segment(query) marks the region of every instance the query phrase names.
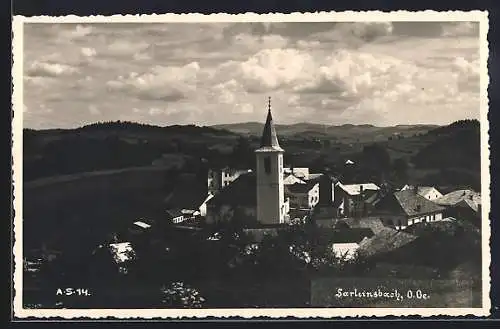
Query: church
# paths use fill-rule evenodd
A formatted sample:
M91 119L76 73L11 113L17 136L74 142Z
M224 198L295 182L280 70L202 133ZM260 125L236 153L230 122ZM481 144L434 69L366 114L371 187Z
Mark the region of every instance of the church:
M206 222L210 224L222 221L238 220L247 224L274 225L285 224L296 218L296 213L307 213L318 203L321 183L323 175L319 174L310 174L308 168L284 168L284 162L283 157L285 150L280 146L272 115L270 98L269 98L266 121L263 130L260 145L255 151L256 165L255 172L251 170L244 172L239 172L236 178L225 184L219 184L219 190L213 192L214 196L207 202ZM329 191L326 195L330 195L329 202L333 201L332 183L328 182ZM222 177L234 174L229 169L228 173L222 173ZM303 199L312 201L298 202ZM209 177L210 182L214 179Z

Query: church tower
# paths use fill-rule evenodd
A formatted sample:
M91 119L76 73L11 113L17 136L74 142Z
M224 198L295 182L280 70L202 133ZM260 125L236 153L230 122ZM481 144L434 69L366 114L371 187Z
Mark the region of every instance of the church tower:
M267 224L275 224L284 223L285 219L285 212L283 174L283 155L284 151L279 144L271 113L271 99L269 98L267 119L263 131L260 147L255 151L256 155L257 204L257 219L260 223Z

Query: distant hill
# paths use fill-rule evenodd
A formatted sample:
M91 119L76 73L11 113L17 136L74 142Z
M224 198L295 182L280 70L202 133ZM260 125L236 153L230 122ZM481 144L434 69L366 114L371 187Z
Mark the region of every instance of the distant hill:
M438 127L438 125L400 125L388 127L379 127L368 124L358 125L348 124L335 126L310 123L298 123L289 125L276 125L276 129L279 137L284 138L328 138L334 140L354 142L373 141L381 141L386 140L391 136L400 136L405 137L412 136L416 134L423 134ZM210 126L213 128L221 129L244 135L255 136L260 136L263 128L263 123L253 122L247 122L245 123L227 124Z
M462 120L446 126L429 131L423 138L432 140L433 141L424 147L413 157L412 162L421 168L444 168L457 167L469 169L480 169L480 128L479 121L475 120Z
M213 126L175 125L162 127L129 122L118 121L92 124L75 129L24 130L23 150L24 176L25 181L48 177L85 172L120 169L130 167L148 166L159 163L166 165L186 162L184 170L195 170L201 157L207 159L210 166L242 166L246 168L254 164L253 149L258 146L263 125L256 122ZM333 169L347 158L355 160L366 145L376 142L388 151L391 160L402 158L418 171L410 174L420 183L436 185L451 185L463 184L477 189L480 173L478 165L479 153L479 122L463 120L447 126L419 125L401 125L390 127L378 127L371 125L354 125L328 126L319 124L301 123L277 126L280 141L286 150L285 162L300 166L308 166L315 170L328 166ZM238 156L231 155L243 135L249 137Z
M58 129L40 130L24 129L23 134L23 153L24 179L28 181L39 178L85 172L145 166L171 159L173 165L190 155L193 159L192 163L196 166L197 158L212 158L216 160L225 161L219 154L230 152L240 136L232 132L206 127L201 127L193 125L176 125L163 127L127 122L105 122L85 126L75 129ZM174 160L172 156L180 158ZM165 155L173 155L166 158Z

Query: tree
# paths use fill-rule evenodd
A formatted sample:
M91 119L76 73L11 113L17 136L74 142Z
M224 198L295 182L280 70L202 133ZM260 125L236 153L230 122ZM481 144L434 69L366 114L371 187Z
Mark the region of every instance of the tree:
M176 308L180 307L187 308L201 308L205 300L196 289L190 287L182 282L174 282L168 286L164 286L161 288L162 298L162 304L166 306Z
M408 176L408 165L407 161L403 158L399 158L394 160L393 164L393 168L397 178L401 180L407 180Z
M253 150L247 138L243 137L240 137L237 142L237 143L233 149L232 155L232 159L237 163L234 164L246 167L251 167L254 162Z
M387 149L379 144L372 144L363 147L362 157L365 163L385 171L390 167L390 157Z

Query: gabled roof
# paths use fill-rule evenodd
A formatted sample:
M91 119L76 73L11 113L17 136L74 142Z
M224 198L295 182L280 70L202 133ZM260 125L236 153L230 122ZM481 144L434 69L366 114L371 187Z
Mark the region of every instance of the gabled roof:
M436 190L436 191L438 190L431 186L419 186L418 189L418 193L422 195L424 195L432 191L432 190Z
M382 197L381 193L375 193L371 195L364 201L364 202L368 204L375 205L382 199Z
M249 172L241 175L235 180L208 201L208 204L218 206L224 205L243 206L250 206L255 207L257 203L256 176L254 172Z
M285 173L283 178L285 186L286 185L292 185L291 181L292 181L294 185L296 183L305 184L305 181L300 178L299 178L293 174L287 174Z
M351 184L349 184L345 185L339 182L338 185L341 188L347 193L350 195L359 195L362 188L365 192L367 190L376 191L380 189L376 184L372 183Z
M170 208L190 209L195 210L199 208L208 197L208 191L207 187L204 183L200 182L195 179L185 179L187 180L182 180L164 200L166 206Z
M144 229L148 229L152 226L151 225L142 221L137 221L133 223L134 225Z
M417 190L420 195L424 195L432 191L433 190L435 190L439 192L435 187L431 186L417 186ZM400 190L408 190L416 188L414 187L416 186L406 185Z
M382 254L399 248L407 244L412 242L417 239L417 236L411 234L386 227L385 227L379 231L372 237L361 242L359 250L361 254L368 256L372 256L378 254Z
M457 204L463 200L467 200L471 201L476 204L481 204L481 194L472 190L466 189L462 190L459 190L451 192L433 201L439 205L448 206L452 206Z
M183 216L181 209L175 208L174 209L170 209L166 210L166 215L170 217L169 219L177 218Z
M270 99L269 104L268 112L261 139L260 149L259 150L263 151L270 150L279 151L283 151L279 144L271 112Z
M289 193L307 193L314 188L314 186L318 184L318 182L314 181L306 181L306 183L297 183L285 186Z
M313 173L309 174L309 175L307 179L309 181L316 181L320 180L323 176L325 174L319 173Z
M413 190L406 190L402 191L398 191L393 194L395 198L406 215L410 216L414 216L437 212L442 211L444 208L440 206L420 195L415 193Z

